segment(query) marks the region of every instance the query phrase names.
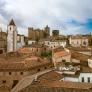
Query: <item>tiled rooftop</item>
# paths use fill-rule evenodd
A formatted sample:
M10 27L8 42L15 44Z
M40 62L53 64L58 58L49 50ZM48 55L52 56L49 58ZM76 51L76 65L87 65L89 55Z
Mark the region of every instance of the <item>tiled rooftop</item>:
M43 85L44 86L51 87L55 88L53 87L57 88L55 87L66 88L70 88L83 89L88 89L92 88L92 84L86 83L73 82L63 81L52 81L44 80L42 81Z
M35 68L42 65L50 64L50 61L45 59L45 60L40 58L40 57L33 56L29 55L31 56L27 55L29 56L25 55L20 55L14 54L16 55L11 54L13 55L9 55L5 56L5 55L0 56L0 71L4 70L2 71L13 70L26 70L30 68L30 69Z
M82 68L81 72L84 73L92 73L92 68L87 67L85 66L80 67Z
M35 91L32 92L35 92L36 90L36 87L37 89L40 88L41 89L46 88L46 89L50 88L50 89L51 92L54 92L52 91L51 90L58 89L58 88L71 89L81 89L85 90L86 89L87 90L91 88L92 88L92 84L90 83L85 83L75 82L63 81L59 81L63 76L62 75L57 73L53 71L48 73L47 73L39 77L38 76L38 81L37 82L33 81L33 83L20 91L21 92L30 92L30 88L34 88L35 90ZM46 91L41 91L44 92ZM73 91L68 91L71 92ZM55 92L57 92L56 90ZM67 92L66 90L65 92Z
M67 48L71 50L83 52L83 51L86 52L91 51L86 47L82 47L84 46L80 47L75 47L69 46L71 47L68 46Z
M69 55L71 53L69 53L65 51L62 51L54 53L55 58L56 57L60 57Z
M38 80L51 80L56 81L54 80L59 80L64 77L60 74L54 71L52 71L47 73L43 75L42 74L39 78L38 76Z
M86 63L91 56L80 53L73 51L71 51L71 57L77 59L81 61L86 61Z

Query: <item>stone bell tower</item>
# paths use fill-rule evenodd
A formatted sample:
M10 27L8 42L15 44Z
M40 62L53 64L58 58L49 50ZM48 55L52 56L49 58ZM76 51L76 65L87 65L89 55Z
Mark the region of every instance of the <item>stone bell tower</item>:
M7 27L7 52L16 52L17 50L17 28L15 24L13 18L9 23Z

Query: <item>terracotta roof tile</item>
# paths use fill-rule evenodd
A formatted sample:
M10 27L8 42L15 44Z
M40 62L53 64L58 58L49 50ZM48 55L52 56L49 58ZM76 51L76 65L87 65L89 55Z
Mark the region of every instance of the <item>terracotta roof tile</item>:
M73 82L61 81L62 82L58 81L49 82L51 81L45 81L43 85L45 84L46 85L49 87L57 87L66 88L70 88L83 89L88 89L92 88L92 84L90 83L85 83Z
M80 89L87 90L92 88L92 83L84 83L76 82L62 81L58 81L62 78L61 74L56 73L55 71L51 71L51 72L45 74L38 77L38 82L34 82L33 80L33 83L20 91L21 92L26 92L26 90L30 90L28 89L35 87L33 88L37 87L35 88L39 87L37 88L41 87L40 88L46 87L44 88L49 88L53 90L55 89L53 88L59 89L57 88L71 89L76 89L74 90L78 89L79 90Z
M91 56L80 53L79 53L75 51L71 51L71 57L77 59L81 61L86 61L86 63Z
M60 51L55 53L54 52L54 56L59 57L65 56L71 54L65 51Z

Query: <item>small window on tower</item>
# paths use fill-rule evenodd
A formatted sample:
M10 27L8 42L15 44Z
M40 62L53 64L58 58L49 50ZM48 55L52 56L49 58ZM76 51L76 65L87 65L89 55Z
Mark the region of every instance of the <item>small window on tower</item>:
M10 29L11 31L11 26Z

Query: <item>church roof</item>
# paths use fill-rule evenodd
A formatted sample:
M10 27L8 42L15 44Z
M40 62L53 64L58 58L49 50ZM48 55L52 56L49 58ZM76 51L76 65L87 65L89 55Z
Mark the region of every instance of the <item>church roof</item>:
M10 25L16 26L14 20L12 19L9 24Z

